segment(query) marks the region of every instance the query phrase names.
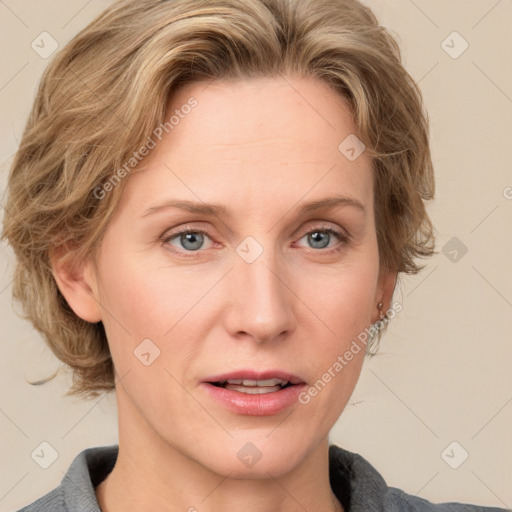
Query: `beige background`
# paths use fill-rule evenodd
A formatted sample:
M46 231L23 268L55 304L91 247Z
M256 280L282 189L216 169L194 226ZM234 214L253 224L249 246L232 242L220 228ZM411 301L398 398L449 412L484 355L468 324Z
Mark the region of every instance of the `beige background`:
M512 314L512 176L510 158L512 126L512 0L366 0L381 21L399 40L407 69L420 84L431 120L432 145L437 181L437 198L430 208L438 236L437 254L418 277L404 279L394 298L405 305L382 342L380 355L367 361L351 402L331 433L331 441L363 455L383 474L388 484L433 501L461 501L512 508L512 371L512 337L510 333ZM24 379L45 375L59 366L30 325L16 316L11 306L10 284L13 265L11 249L1 246L0 321L2 328L0 367L0 454L0 511L14 511L57 486L74 457L86 447L117 443L116 405L113 394L88 403L62 396L71 381L65 371L47 385L35 387L26 384ZM38 80L47 62L31 48L31 43L45 30L62 46L110 2L87 0L6 0L0 2L1 31L0 101L2 112L0 128L1 189L5 189L7 170L17 146ZM41 469L30 456L43 440L53 445L59 457L48 469ZM458 469L452 469L440 455L454 440L461 446L450 453L452 464L458 461L464 448L470 456ZM444 245L454 237L468 249L455 263ZM459 52L463 43L455 31L470 45L457 59L444 51Z

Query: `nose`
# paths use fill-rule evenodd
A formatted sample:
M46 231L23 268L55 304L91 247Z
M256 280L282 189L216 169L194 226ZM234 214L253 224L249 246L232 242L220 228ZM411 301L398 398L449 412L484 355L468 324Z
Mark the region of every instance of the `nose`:
M262 343L280 339L290 335L295 329L296 324L295 313L295 297L290 288L290 273L286 268L285 263L272 255L271 251L267 249L254 262L249 263L238 257L229 279L231 300L226 313L226 321L231 335L239 340L248 339Z

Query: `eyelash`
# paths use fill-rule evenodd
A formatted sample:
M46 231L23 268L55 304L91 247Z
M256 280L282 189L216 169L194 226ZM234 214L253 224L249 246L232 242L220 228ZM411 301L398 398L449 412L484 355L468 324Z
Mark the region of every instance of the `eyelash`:
M299 238L301 239L308 235L319 232L333 234L341 243L330 249L317 249L311 248L312 251L324 254L332 254L340 251L351 241L351 236L348 234L328 226L317 226L306 232ZM206 230L198 229L194 229L185 227L169 235L165 233L161 240L163 246L168 243L173 239L177 238L183 234L200 234L208 236L212 241L213 239ZM206 252L204 250L200 249L196 251L183 251L173 248L172 251L185 257L192 258L197 257L197 254Z

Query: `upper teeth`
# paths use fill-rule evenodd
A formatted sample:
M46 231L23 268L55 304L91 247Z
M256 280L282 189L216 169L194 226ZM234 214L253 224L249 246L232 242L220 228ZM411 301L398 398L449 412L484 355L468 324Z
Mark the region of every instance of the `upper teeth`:
M289 381L281 380L283 379L274 378L273 379L261 380L232 379L225 381L221 381L221 383L227 383L236 385L253 386L261 386L263 387L267 386L269 387L279 385L283 386L287 385Z

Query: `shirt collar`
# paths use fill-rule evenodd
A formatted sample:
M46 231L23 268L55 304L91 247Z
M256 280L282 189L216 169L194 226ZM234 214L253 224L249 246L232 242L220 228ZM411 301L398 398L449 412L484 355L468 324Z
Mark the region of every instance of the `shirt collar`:
M362 456L333 445L329 445L329 475L331 488L338 499L342 504L346 512L359 512L371 510L379 510L384 500L385 493L388 488L382 476ZM101 512L96 498L95 487L106 478L113 468L117 459L119 447L117 444L86 449L76 456L64 477L62 483L64 498L67 510L87 510L93 512Z

